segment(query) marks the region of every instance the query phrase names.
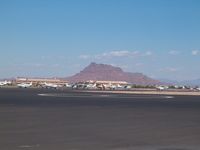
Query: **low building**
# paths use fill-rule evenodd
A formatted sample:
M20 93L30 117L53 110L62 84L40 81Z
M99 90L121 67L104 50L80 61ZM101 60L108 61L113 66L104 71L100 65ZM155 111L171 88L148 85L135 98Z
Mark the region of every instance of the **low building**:
M46 83L44 82L49 83L54 83L52 84L66 85L64 84L68 83L68 81L55 78L24 78L18 77L18 79L17 77L15 81L17 84L22 83L28 83L32 82L34 86L35 85L40 84L42 83Z
M96 83L103 84L109 84L118 85L118 84L122 85L126 85L129 84L125 81L96 81Z

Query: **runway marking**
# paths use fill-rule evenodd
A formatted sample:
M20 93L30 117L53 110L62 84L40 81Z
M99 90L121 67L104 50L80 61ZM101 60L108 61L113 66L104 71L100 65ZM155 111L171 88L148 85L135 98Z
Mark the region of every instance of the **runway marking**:
M175 98L172 96L165 96L165 98L170 99Z
M40 145L41 144L38 144L34 145L21 145L17 147L21 148L25 148L23 149L30 148L39 147Z
M93 97L98 98L117 98L132 99L172 99L175 97L171 96L164 96L156 95L158 96L152 95L145 95L147 96L140 95L136 95L138 96L134 95L133 96L127 95L122 96L124 95L105 94L101 94L103 95L97 94L90 94L92 95L86 94L81 94L75 95L64 93L56 94L58 93L40 93L42 94L38 94L38 96L49 97L68 98L66 97L77 98L95 98Z

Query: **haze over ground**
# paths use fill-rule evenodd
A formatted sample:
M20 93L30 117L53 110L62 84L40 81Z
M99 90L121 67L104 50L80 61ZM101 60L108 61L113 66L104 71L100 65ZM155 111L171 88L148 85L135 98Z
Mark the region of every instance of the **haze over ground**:
M60 0L43 1L39 0L31 1L22 0L18 1L12 0L11 1L1 0L0 5L0 78L14 77L18 76L51 77L55 76L66 77L77 73L91 62L110 64L121 67L124 70L130 72L141 72L153 78L164 78L176 80L187 80L200 78L200 71L199 67L200 61L200 27L200 0L161 0L103 0L99 1L87 0L64 1Z

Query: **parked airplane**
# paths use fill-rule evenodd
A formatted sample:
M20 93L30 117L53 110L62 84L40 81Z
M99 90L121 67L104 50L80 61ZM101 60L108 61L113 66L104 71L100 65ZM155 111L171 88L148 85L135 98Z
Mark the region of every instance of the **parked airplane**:
M68 88L72 88L73 85L68 83L67 83L64 85Z
M165 90L169 88L165 86L164 86L157 86L156 89L159 90Z
M102 84L105 90L115 90L117 86L110 83L108 84Z
M130 90L132 88L131 85L127 85L123 87L125 88L123 89L129 89Z
M119 83L116 87L117 90L124 90L131 89L131 86L129 85L120 85Z
M86 89L87 88L87 84L83 83L76 83L72 85L72 89Z
M92 84L93 83L90 83L85 85L85 89L97 89L97 87L96 83Z
M27 88L32 86L32 82L30 83L22 83L16 85L20 88Z
M0 86L3 86L11 84L11 81L0 81Z
M48 88L52 88L56 89L63 86L51 83L46 83L46 82L42 84L43 87Z
M199 87L197 88L195 89L199 91L200 91L200 87Z

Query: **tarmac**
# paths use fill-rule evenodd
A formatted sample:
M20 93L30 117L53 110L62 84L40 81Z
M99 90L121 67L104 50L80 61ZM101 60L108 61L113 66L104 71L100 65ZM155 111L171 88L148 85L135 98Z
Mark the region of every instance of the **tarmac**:
M0 149L5 150L199 150L200 148L200 96L157 95L142 94L94 92L73 91L69 90L31 89L2 88L0 91Z

